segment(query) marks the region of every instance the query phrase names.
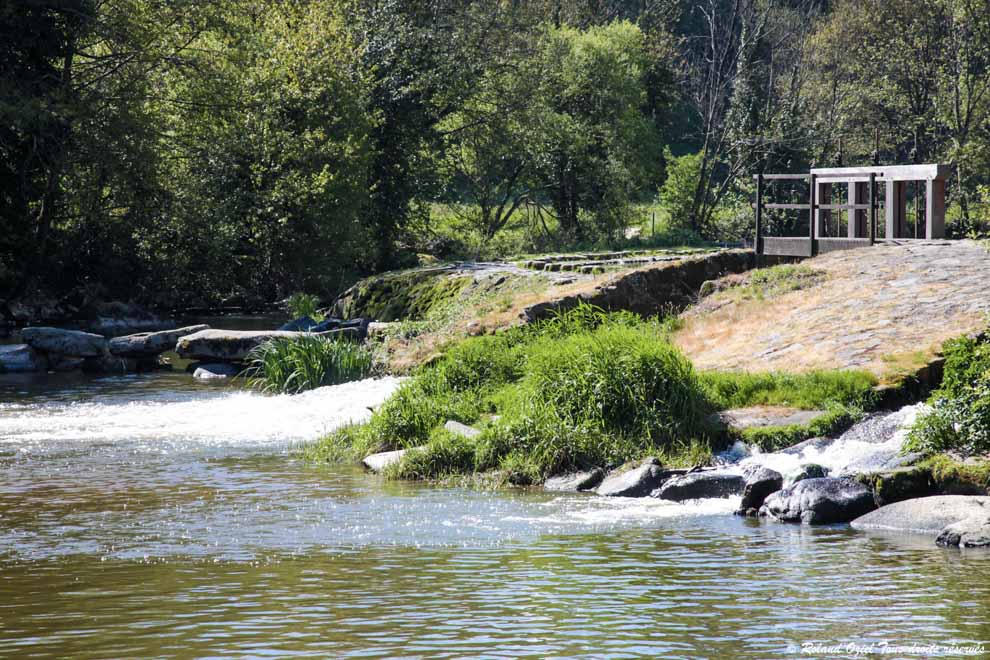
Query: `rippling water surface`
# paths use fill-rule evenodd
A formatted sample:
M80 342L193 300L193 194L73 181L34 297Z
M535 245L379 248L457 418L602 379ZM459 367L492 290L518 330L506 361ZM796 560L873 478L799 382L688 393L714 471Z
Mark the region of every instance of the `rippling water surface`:
M0 388L0 657L476 656L760 658L800 656L801 643L986 643L990 638L990 553L939 550L927 539L856 534L843 527L810 528L734 518L732 499L679 504L521 491L490 493L384 482L359 470L319 468L294 459L291 449L342 423L363 418L398 385L394 379L365 381L289 397L266 397L227 386L201 386L178 374L99 379L3 377Z

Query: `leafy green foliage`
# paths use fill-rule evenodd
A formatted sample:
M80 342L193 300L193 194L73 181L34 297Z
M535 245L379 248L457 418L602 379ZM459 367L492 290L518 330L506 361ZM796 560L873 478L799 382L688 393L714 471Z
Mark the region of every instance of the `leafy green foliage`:
M293 318L308 317L318 322L324 320L324 315L320 313L319 309L320 305L319 298L315 295L298 292L290 296L286 303L289 313Z
M250 365L247 372L250 384L264 391L275 393L296 393L324 386L343 383L367 377L372 372L373 356L369 349L354 342L315 335L305 335L291 338L276 338L257 347L249 356Z
M972 338L960 338L947 343L944 350L946 360L942 384L931 396L930 403L932 410L919 418L911 432L906 446L911 450L935 453L949 451L970 455L990 452L990 343L982 342Z

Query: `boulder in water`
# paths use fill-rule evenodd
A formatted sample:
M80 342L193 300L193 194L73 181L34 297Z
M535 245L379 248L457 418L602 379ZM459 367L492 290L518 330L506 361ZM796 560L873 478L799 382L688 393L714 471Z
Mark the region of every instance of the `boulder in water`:
M807 464L801 466L801 471L793 478L792 482L798 482L807 479L823 478L828 476L831 471L827 468L817 464Z
M241 370L238 366L230 363L206 363L197 365L193 373L194 378L200 380L221 380L237 376Z
M550 491L566 491L571 492L591 490L598 486L602 481L604 477L604 471L598 467L590 471L576 472L548 478L544 484L544 489Z
M941 495L905 500L884 506L852 521L851 526L859 530L876 530L925 534L936 536L945 528L954 523L981 516L990 516L990 497L984 496L950 495Z
M377 473L381 472L389 466L400 462L409 449L398 450L378 453L367 456L362 460L362 464L371 471Z
M801 522L805 524L827 524L848 522L874 509L875 504L872 492L862 484L850 478L825 478L804 479L768 496L759 512L761 516L766 516L785 522Z
M943 529L936 538L936 545L950 547L973 548L983 548L990 547L990 515L981 515L950 524Z
M930 470L916 466L893 469L871 474L863 475L865 482L874 492L876 503L881 507L891 503L934 495L939 492Z
M670 478L651 494L654 497L665 500L678 501L707 498L722 498L741 493L745 486L745 479L741 475L712 471L698 471Z
M177 342L181 337L209 329L209 325L194 325L177 329L155 332L141 333L117 337L109 340L109 351L114 355L127 358L145 358L154 357L166 351L174 350Z
M343 322L340 318L326 318L311 329L312 332L324 332L340 328Z
M107 340L101 335L78 331L49 327L29 327L22 330L21 334L24 342L36 350L46 353L54 353L77 357L99 357L105 354L107 350Z
M784 479L780 473L764 466L760 466L748 474L742 494L742 500L740 504L740 508L736 513L740 515L755 516L768 496L782 489Z
M665 474L658 459L654 458L647 458L639 467L623 472L611 474L599 485L596 491L599 495L619 497L644 497L660 486L669 475Z
M308 316L302 316L284 324L277 329L280 331L305 332L311 331L320 323Z
M47 366L45 358L37 353L32 347L26 344L16 344L12 345L0 345L0 373L22 373L44 371Z

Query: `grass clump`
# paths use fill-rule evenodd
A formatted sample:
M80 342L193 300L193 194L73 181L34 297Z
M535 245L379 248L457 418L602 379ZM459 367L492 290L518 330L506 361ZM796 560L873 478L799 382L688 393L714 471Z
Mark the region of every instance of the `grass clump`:
M908 450L934 453L951 451L966 456L990 453L990 344L973 338L963 337L946 343L944 349L945 361L942 385L933 392L929 401L932 410L919 418L910 432L906 446Z
M732 289L732 296L738 300L762 300L774 298L790 292L809 288L818 284L826 278L825 272L803 265L784 264L751 271L740 285Z
M727 409L758 405L785 406L808 410L821 409L835 404L869 409L877 401L874 389L878 382L875 376L866 371L848 370L833 371L814 371L802 374L727 372L705 372L701 378L707 395L718 409Z
M373 360L371 351L364 346L342 339L311 335L302 335L297 337L276 338L257 347L249 355L248 381L252 386L269 393L296 393L323 386L339 384L367 377L372 372Z
M376 451L416 447L389 475L407 478L435 478L478 471L503 471L513 483L537 482L560 470L617 465L649 453L672 453L684 446L697 453L708 443L706 417L711 411L692 366L679 351L663 339L661 325L626 313L607 314L586 304L545 321L491 335L468 338L452 346L438 361L423 367L363 425L337 432L309 451L312 457L338 459L349 445L352 459ZM468 441L437 429L447 418L481 427L482 435Z

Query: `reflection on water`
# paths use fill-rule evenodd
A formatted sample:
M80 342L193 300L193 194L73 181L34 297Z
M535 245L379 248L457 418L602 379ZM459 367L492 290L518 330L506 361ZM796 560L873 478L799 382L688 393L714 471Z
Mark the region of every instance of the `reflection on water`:
M0 655L48 657L243 656L432 656L791 657L804 641L984 642L990 639L990 554L947 551L917 540L743 520L727 514L738 504L732 499L683 504L522 491L491 493L383 482L358 470L315 467L293 459L291 446L365 414L398 385L394 380L368 381L319 390L300 397L266 397L229 387L191 387L188 377L159 375L69 382L32 391L28 385L0 384L0 528Z

